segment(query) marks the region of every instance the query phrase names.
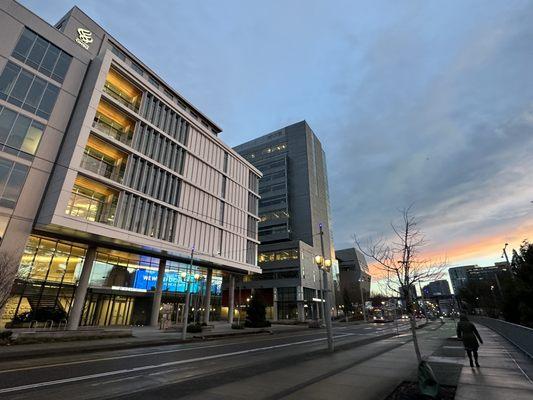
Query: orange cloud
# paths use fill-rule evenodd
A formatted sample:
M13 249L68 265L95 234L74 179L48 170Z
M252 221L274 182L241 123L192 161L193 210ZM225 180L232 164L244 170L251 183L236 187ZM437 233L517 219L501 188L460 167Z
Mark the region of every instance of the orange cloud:
M501 257L503 248L505 243L509 243L507 250L510 259L512 255L512 249L518 249L523 240L528 239L533 239L533 222L526 222L512 230L502 230L489 235L479 235L472 237L467 241L451 241L445 246L428 246L426 250L422 252L420 257L424 259L441 260L446 259L448 267L469 264L477 264L481 266L490 265L498 261L503 261ZM370 262L369 266L370 272L375 280L378 280L386 277L386 273L379 269L378 265Z

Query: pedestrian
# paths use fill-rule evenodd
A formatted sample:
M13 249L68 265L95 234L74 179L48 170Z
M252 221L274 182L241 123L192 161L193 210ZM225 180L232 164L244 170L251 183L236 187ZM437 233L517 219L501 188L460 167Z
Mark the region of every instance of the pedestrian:
M457 326L457 337L463 341L463 344L469 358L471 368L475 366L472 358L472 354L473 355L475 362L476 367L480 367L478 360L478 353L479 343L484 343L480 336L474 324L468 320L466 314L460 314L460 320Z

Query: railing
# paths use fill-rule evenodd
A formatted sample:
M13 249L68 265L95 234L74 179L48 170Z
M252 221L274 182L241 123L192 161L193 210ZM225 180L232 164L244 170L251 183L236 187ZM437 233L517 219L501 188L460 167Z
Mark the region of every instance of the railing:
M128 145L131 143L131 136L126 128L101 115L97 114L93 122L93 127L97 128L104 133Z
M125 95L116 87L110 83L106 81L103 89L107 93L122 104L136 112L138 112L139 108L139 102L132 101L129 97Z
M95 205L95 208L87 207L86 205L78 206L74 202L67 207L67 214L87 220L106 224L113 225L115 217L117 205L116 198L113 202L104 204L101 202L79 194L77 196L86 198L91 205Z
M472 317L473 321L486 326L502 336L533 359L533 329L523 326L496 319L485 317Z
M125 164L118 166L111 165L101 160L92 157L86 153L84 153L80 166L99 175L113 180L117 182L121 183L123 179L125 167Z

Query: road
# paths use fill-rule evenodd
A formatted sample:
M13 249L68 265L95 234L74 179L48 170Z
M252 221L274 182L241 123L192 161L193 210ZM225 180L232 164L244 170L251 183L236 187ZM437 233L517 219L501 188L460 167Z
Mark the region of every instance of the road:
M178 398L193 394L208 387L212 387L270 371L298 362L308 361L314 357L324 356L326 344L324 330L308 330L294 332L202 342L92 353L19 360L0 363L0 399L119 399L159 399L164 391L173 391L172 398ZM361 346L384 340L396 334L396 326L392 323L385 324L349 325L340 324L334 325L334 340L339 350ZM399 330L407 337L408 324L400 323Z

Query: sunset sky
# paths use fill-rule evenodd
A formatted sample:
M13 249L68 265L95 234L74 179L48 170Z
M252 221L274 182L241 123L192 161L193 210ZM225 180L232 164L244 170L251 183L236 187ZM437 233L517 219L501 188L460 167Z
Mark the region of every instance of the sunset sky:
M399 216L397 210L412 204L428 241L427 253L437 258L447 257L450 266L465 264L489 265L500 259L505 242L516 248L525 238L533 239L533 1L341 1L275 0L266 2L236 1L143 1L132 6L130 0L23 0L24 4L53 24L75 3L222 127L222 138L232 146L305 118L323 143L327 155L335 248L351 247L353 233L365 238L390 232L389 223Z

